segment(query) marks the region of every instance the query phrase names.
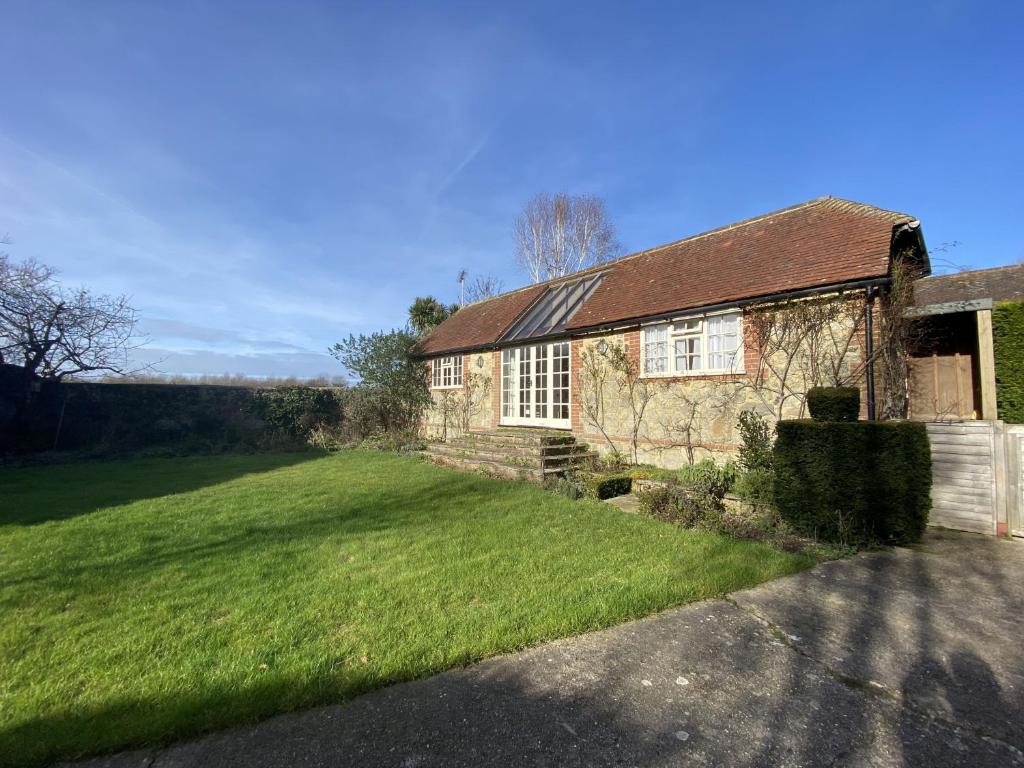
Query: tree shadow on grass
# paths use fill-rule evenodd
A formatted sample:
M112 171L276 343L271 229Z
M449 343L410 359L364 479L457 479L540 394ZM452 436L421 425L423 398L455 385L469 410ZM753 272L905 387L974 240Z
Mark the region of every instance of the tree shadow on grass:
M297 712L179 745L161 753L155 765L194 766L486 766L853 765L1002 766L1015 764L1022 741L1020 725L1024 702L1013 683L1021 668L1012 648L1001 657L995 653L1016 636L1014 621L993 625L1003 607L1019 613L1024 564L1006 560L986 542L963 541L937 552L874 553L735 595L737 605L713 600L609 630L360 696L348 704ZM160 743L267 716L275 711L335 701L402 679L356 665L314 682L272 677L225 689L113 703L88 712L76 708L0 731L0 755L33 744L35 761L73 755L74 735L101 734L88 742L90 751ZM137 753L97 759L96 766L137 766L147 757ZM870 681L879 681L890 693L874 692ZM754 618L754 612L765 615L774 628ZM991 596L1003 596L1004 604L989 604ZM427 664L414 672L430 674Z
M174 746L156 755L155 766L360 766L771 766L867 765L880 766L1004 766L1018 764L1020 701L1005 688L1007 669L982 661L980 649L949 648L951 627L932 624L934 606L920 606L907 584L945 578L956 568L935 573L929 562L881 557L855 572L841 568L837 579L805 578L806 596L824 601L817 609L800 590L761 605L785 626L798 621L807 634L787 642L745 610L723 601L709 601L630 624L359 696L349 703L287 714ZM136 701L88 713L74 712L0 734L0 748L26 742L59 744L64 729L118 734L118 720L152 712L156 722L162 709L181 707L187 728L134 740L137 745L214 730L233 716L235 722L315 701L336 701L398 679L381 679L355 669L345 671L345 682L301 694L298 681L255 682L245 688L165 702ZM976 711L952 699L956 728L940 713L931 714L915 677L948 660L954 684L983 708ZM145 764L154 754L135 752L98 759L91 765L118 768ZM983 566L964 575L996 589L1011 571ZM906 702L865 690L875 676L899 689L903 671ZM878 612L889 596L901 604L898 628ZM839 599L859 594L874 604L858 611L853 601L834 614ZM1002 734L991 724L993 716L1010 725ZM903 654L906 649L925 663L918 667ZM945 681L939 685L942 700L953 691ZM70 753L55 749L48 757Z
M137 501L190 492L236 479L248 475L268 472L321 458L326 454L309 451L301 452L257 454L231 454L170 458L90 461L72 464L10 468L0 468L0 524L32 525L84 515L100 509L122 505Z

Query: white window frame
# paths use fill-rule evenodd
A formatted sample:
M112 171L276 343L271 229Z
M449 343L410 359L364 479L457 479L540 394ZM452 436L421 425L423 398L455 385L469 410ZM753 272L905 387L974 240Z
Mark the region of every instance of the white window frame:
M572 346L569 340L526 345L502 350L501 410L500 425L544 427L556 429L571 429L572 417Z
M640 352L641 378L691 377L745 373L744 358L743 310L733 309L723 311L685 315L666 322L648 324L641 327ZM735 315L737 322L737 346L729 367L708 368L710 340L710 319ZM676 367L676 342L687 339L699 340L701 368L697 370L681 370ZM664 343L664 370L649 372L647 352L650 345ZM657 337L664 335L664 342Z
M431 389L461 389L463 385L463 355L458 355L432 358L431 381Z

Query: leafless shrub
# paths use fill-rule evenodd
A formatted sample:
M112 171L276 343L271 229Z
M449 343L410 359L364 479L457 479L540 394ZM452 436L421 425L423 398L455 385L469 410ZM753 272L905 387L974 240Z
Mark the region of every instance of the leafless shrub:
M614 258L620 251L604 202L596 196L559 194L555 195L537 194L528 202L523 211L515 221L513 229L517 261L534 283L563 276Z

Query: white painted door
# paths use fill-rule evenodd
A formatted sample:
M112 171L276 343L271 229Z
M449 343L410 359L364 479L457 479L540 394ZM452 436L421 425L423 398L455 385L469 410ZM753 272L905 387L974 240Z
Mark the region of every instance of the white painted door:
M571 425L570 416L570 371L569 342L554 342L506 349L502 351L501 386L501 425L534 426L569 429Z

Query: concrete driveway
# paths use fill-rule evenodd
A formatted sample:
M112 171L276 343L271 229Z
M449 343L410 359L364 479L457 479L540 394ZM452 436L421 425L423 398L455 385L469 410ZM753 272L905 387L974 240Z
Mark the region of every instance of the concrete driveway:
M396 766L837 766L1024 766L1024 544L965 534L932 532L922 547L865 554L729 596L669 611L658 616L369 694L348 704L297 713L156 752L135 752L91 762L95 766Z

